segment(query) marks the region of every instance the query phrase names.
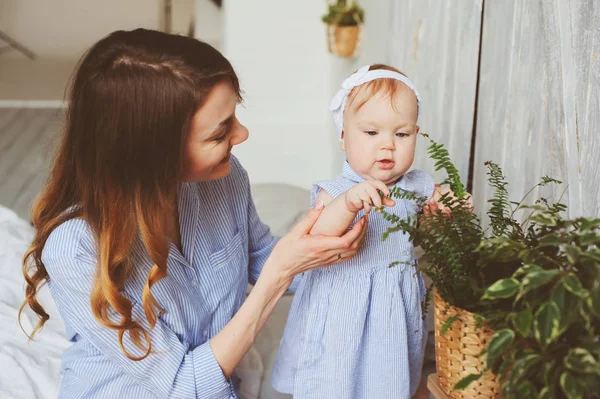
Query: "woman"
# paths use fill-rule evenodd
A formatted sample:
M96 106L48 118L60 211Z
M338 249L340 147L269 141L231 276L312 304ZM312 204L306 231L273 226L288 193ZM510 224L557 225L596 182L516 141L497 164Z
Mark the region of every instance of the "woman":
M229 62L215 49L194 39L139 29L131 32L117 31L95 44L82 60L72 84L65 131L47 184L34 208L33 219L37 234L22 263L27 284L25 301L41 318L32 336L49 317L36 299L37 289L47 280L73 345L64 353L61 398L103 397L112 398L225 398L236 397L229 377L254 340L281 296L290 286L294 277L312 268L344 261L355 255L365 235L365 219L342 237L309 236L323 206L319 203L279 242L259 220L252 201L247 173L230 153L232 148L246 140L249 132L235 117L236 104L241 100L238 80ZM244 302L247 281L256 285Z

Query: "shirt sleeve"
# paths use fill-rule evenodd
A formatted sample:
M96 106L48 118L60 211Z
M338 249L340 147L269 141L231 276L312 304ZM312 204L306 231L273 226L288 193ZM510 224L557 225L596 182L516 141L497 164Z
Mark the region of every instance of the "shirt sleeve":
M139 361L130 360L120 349L116 331L100 325L93 314L90 303L93 282L96 274L96 262L94 257L80 253L72 257L45 257L43 261L50 277L49 287L65 324L77 335L88 342L110 361L111 366L120 370L142 387L160 397L187 397L216 399L235 398L235 393L230 383L225 377L215 358L208 341L194 348L179 340L178 336L163 323L159 317L155 326L149 333L152 345L152 351L148 357ZM149 327L141 304L133 303L132 317L148 330ZM123 345L133 357L143 355L143 351L136 347L126 332L123 338ZM108 313L111 321L119 321L121 316L111 308Z
M280 238L271 234L270 228L261 221L259 217L252 197L251 189L248 174L236 158L235 166L241 173L247 195L248 249L249 254L248 277L249 284L255 284L259 276L266 261ZM298 274L293 280L291 285L288 290L292 292L295 292L303 276Z
M244 182L248 195L247 213L248 223L248 251L249 255L248 278L250 284L255 284L260 274L265 263L279 239L271 234L270 228L261 221L257 213L256 208L252 196L249 181L247 175L244 169Z

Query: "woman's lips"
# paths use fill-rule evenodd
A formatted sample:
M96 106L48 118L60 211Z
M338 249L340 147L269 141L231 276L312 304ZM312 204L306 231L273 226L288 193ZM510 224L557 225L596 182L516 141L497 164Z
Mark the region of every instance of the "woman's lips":
M377 164L380 169L388 170L393 168L395 166L395 162L392 160L388 159L385 159L377 161Z
M226 157L221 161L221 163L225 163L229 162L231 153L228 153Z

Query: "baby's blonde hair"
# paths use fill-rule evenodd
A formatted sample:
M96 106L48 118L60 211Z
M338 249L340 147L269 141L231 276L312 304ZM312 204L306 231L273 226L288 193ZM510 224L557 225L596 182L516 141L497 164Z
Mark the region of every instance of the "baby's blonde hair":
M411 89L402 82L396 79L386 78L372 80L359 86L354 87L348 96L346 107L347 110L351 109L354 111L358 111L370 98L379 93L383 92L391 101L393 109L396 110L394 100L395 94L404 90L408 90L412 92ZM374 64L370 66L369 70L386 70L396 72L407 77L404 73L393 67L383 64Z

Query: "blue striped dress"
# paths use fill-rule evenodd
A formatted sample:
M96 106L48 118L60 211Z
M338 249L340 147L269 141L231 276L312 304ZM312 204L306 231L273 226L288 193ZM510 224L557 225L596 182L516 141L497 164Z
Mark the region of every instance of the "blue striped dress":
M313 270L304 274L295 294L273 371L272 380L273 387L280 392L293 394L295 399L314 398L356 399L361 398L379 398L408 399L415 393L419 384L428 328L422 317L421 305L425 292L423 280L415 270L416 257L413 245L406 234L397 231L382 243L382 234L390 225L379 213L371 212L369 216L369 228L364 246L352 259L332 266ZM340 175L335 180L318 182L313 187L311 198L312 204L322 189L335 198L363 180L346 162ZM434 186L432 178L426 171L414 170L404 175L396 184L401 188L431 198ZM402 217L413 215L418 211L415 201L397 199L395 207L386 209ZM388 267L394 260L404 263L393 267ZM362 210L355 221L362 216Z
M225 379L208 341L227 324L244 301L248 281L254 283L277 240L258 217L251 197L247 173L232 155L232 171L227 177L213 181L182 184L179 194L179 215L183 254L172 244L168 259L168 275L153 286L151 290L161 306L166 310L150 333L153 351L145 360L131 361L120 351L116 331L101 326L93 315L90 304L92 286L96 273L97 252L93 234L82 219L69 220L56 228L49 237L43 250L42 259L49 274L49 288L65 324L67 335L72 344L63 355L60 398L126 398L130 399L169 398L199 398L220 399L237 397L231 379ZM142 290L152 263L140 242L136 242L133 251L135 270L122 291L133 303L133 318L148 327L142 306ZM135 357L144 353L134 346L126 333L124 341L126 347ZM109 314L114 321L121 319L111 310Z

